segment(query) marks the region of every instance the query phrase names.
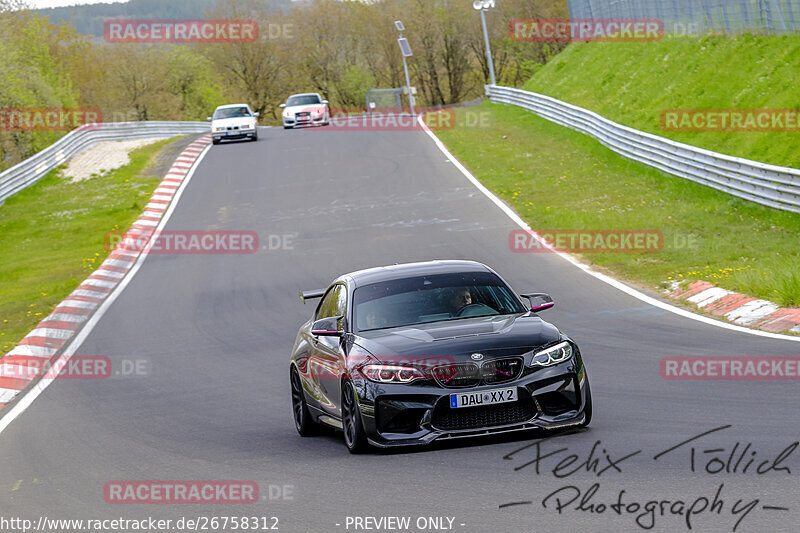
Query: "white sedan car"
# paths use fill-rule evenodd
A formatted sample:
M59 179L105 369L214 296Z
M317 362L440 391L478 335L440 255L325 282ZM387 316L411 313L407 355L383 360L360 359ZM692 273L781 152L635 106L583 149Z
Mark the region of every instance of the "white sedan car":
M246 138L255 141L258 139L257 122L258 113L253 112L249 105L245 104L231 104L217 107L212 117L207 118L211 123L212 141L215 145L220 143L224 139L229 140Z
M317 125L328 125L330 122L330 112L327 100L322 99L321 95L317 93L303 93L290 96L285 103L280 105L283 110L282 114L283 128L288 129L296 126Z

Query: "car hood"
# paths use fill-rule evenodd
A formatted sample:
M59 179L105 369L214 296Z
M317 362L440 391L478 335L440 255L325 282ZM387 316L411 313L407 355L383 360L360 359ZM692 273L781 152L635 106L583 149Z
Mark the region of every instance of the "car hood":
M284 109L284 113L294 115L298 112L323 112L327 109L325 104L311 104L309 105L288 106Z
M399 356L434 357L451 357L458 361L469 360L472 353L481 353L487 358L522 354L537 348L557 342L561 337L559 330L551 324L532 314L495 317L482 317L371 331L361 332L354 342L385 363L394 360Z
M232 118L220 119L216 119L212 121L212 127L220 127L249 126L255 121L255 117L234 117Z

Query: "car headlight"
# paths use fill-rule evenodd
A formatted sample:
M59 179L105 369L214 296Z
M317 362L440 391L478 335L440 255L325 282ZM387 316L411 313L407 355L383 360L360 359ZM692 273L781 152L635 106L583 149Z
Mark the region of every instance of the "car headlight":
M423 379L424 376L420 370L411 366L401 365L391 365L370 363L363 366L361 371L366 377L372 381L384 383L409 383L417 379Z
M288 111L284 111L282 114L284 118L290 118L290 113Z
M556 345L537 352L534 354L531 362L531 366L551 366L565 361L571 358L573 353L573 348L570 342L565 341Z
M213 130L214 132L218 132L223 131L226 129L223 127L214 127Z

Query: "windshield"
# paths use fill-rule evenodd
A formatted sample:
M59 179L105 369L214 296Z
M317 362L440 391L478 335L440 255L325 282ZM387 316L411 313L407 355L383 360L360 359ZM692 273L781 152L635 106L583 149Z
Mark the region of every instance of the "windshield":
M397 327L474 317L522 313L526 310L508 287L495 274L484 272L443 274L387 281L359 287L354 293L354 321L359 331Z
M232 107L230 108L225 108L217 109L214 114L213 119L223 119L245 117L249 117L253 115L250 112L247 107Z
M288 98L286 105L288 106L311 105L320 104L321 102L319 95L295 95Z

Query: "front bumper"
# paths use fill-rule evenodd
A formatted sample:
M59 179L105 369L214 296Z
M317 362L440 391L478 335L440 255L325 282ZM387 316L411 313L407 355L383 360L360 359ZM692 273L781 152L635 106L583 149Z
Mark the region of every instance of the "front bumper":
M522 376L514 381L499 385L488 385L465 389L443 388L431 381L420 381L410 384L391 384L377 383L364 379L354 380L365 429L370 443L378 447L387 447L428 444L436 440L466 438L537 429L553 430L582 425L586 419L585 408L589 399L588 379L581 361L578 357L557 365L534 369L526 368ZM458 392L492 390L516 386L518 401L511 403L454 409L450 408L450 394Z
M243 129L227 130L216 132L212 132L212 138L215 140L232 140L246 138L251 138L255 136L258 128L241 128Z
M328 123L328 117L324 114L318 117L305 116L282 117L284 127L293 127L314 126L323 125Z

